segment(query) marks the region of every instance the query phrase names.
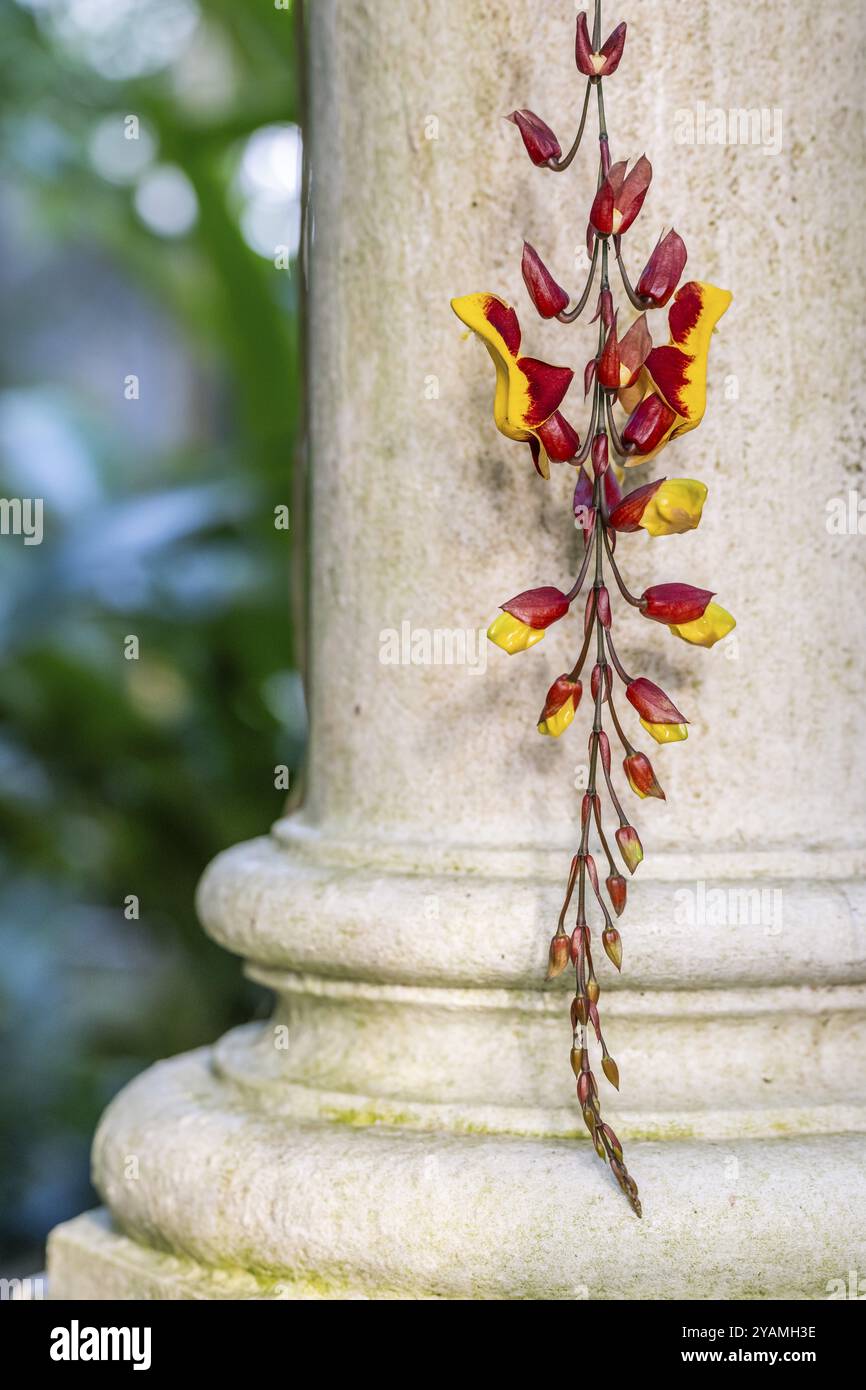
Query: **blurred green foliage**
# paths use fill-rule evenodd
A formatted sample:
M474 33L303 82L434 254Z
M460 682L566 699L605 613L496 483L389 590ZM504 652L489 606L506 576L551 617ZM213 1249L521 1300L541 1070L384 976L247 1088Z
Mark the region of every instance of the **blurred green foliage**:
M18 535L0 535L0 931L3 965L0 987L0 1247L7 1263L35 1246L51 1225L89 1205L88 1147L98 1115L121 1084L155 1058L206 1042L266 1004L241 978L240 963L209 943L194 919L193 890L206 862L222 848L264 830L282 809L286 793L275 786L275 766L299 767L304 734L298 638L289 619L292 536L274 526L274 508L295 502L300 405L298 272L251 246L249 192L238 179L251 136L301 123L296 15L265 0L143 0L77 4L70 0L3 0L0 19L0 270L5 312L0 351L0 497L44 497L44 540L28 547ZM162 235L142 213L143 181L167 165L194 196L195 221L187 230ZM131 114L139 120L152 155L138 176L111 175L100 168L99 148ZM295 214L275 196L271 223L288 222ZM140 399L125 395L130 373L139 376ZM138 637L138 659L125 659L129 635ZM139 898L140 916L124 915L129 895Z

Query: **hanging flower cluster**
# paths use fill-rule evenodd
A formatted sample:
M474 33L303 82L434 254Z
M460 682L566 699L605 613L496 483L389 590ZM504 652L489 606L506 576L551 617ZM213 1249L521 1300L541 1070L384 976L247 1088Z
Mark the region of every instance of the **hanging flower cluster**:
M699 426L705 410L708 353L713 329L732 301L730 293L698 280L680 285L687 258L685 243L674 229L661 236L634 286L626 272L621 241L643 208L653 176L648 158L611 163L602 82L617 71L627 38L623 22L601 43L601 0L595 2L592 36L585 13L577 16L576 65L587 81L578 133L566 156L554 132L531 110L516 110L510 116L534 165L557 173L568 169L583 137L593 87L597 95L600 157L597 185L588 213L587 242L590 267L585 287L574 303L532 246L525 243L521 271L530 300L541 317L571 324L584 313L599 275L594 319L599 323L596 350L583 372L584 396L591 396L590 420L583 442L561 408L573 380L574 370L521 354L521 330L515 310L494 293L473 293L451 301L456 315L483 341L495 365L494 421L505 437L528 444L535 469L546 480L552 463L570 464L578 472L572 507L583 536L584 557L576 581L567 591L547 585L510 598L488 630L488 638L509 655L534 647L571 610L587 584L581 642L574 664L549 687L537 724L539 734L558 738L571 726L583 697L585 664L593 648L594 658L589 680L592 709L587 790L582 799L578 848L572 860L559 920L549 948L548 979L574 969L571 1061L584 1120L599 1157L607 1162L638 1217L642 1213L636 1183L627 1170L620 1141L601 1115L598 1083L590 1064L589 1029L596 1035L604 1077L618 1090L620 1075L603 1037L588 911L594 900L600 920L602 949L618 971L624 948L616 922L626 906L627 880L617 864L613 843L629 876L645 857L641 841L616 792L607 720L624 753L622 766L629 788L639 798L665 798L649 757L633 745L622 722L618 680L644 731L659 745L685 740L690 721L652 680L627 673L615 649L608 570L621 597L647 620L664 624L677 639L709 648L732 631L735 621L709 591L679 581L654 585L635 595L627 586L616 559L619 537L641 530L654 537L681 534L699 526L708 488L694 479L664 478L624 491L625 471L653 458L679 436ZM610 259L616 260L627 302L638 314L623 332L609 281ZM648 311L668 308L667 341L655 347L647 321ZM611 811L619 824L610 838L604 824ZM608 868L603 886L595 856L601 853Z

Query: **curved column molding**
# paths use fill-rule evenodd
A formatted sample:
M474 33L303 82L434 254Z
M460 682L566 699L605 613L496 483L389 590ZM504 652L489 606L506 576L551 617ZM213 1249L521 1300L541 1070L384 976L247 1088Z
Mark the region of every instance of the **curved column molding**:
M854 486L859 321L855 288L864 170L849 165L846 135L861 101L859 68L834 6L790 0L783 44L772 6L733 11L703 0L637 7L607 106L617 156L649 151L656 172L645 210L628 237L629 265L642 265L663 222L683 230L693 274L735 289L735 302L714 341L707 420L663 457L666 470L708 481L710 501L698 534L622 547L643 583L683 577L715 586L739 619L734 641L711 653L687 648L627 614L621 645L628 668L657 678L694 720L688 743L653 755L669 801L640 806L646 860L629 886L623 976L602 961L606 1033L623 1082L605 1101L640 1187L646 1216L636 1222L585 1138L568 1068L567 982L542 983L578 817L583 736L538 740L531 718L564 660L556 627L536 650L512 661L476 642L501 600L525 587L564 580L575 566L563 468L544 486L491 422L491 364L449 312L450 295L490 286L521 306L527 352L582 363L582 333L533 321L519 277L524 235L569 285L582 230L574 190L594 185L592 152L578 155L576 183L534 171L502 114L526 103L569 139L579 105L568 6L528 6L517 0L318 0L310 8L314 230L311 291L312 573L310 798L302 814L219 856L202 878L198 904L203 927L276 995L274 1016L145 1072L109 1106L94 1142L94 1179L107 1207L53 1233L49 1271L58 1297L824 1298L828 1281L866 1264L866 843L863 830L863 538L827 532L824 503ZM674 134L697 105L781 110L782 150L682 144ZM464 664L383 662L389 632L404 655L442 631L464 633ZM836 211L833 243L802 210L829 206ZM815 90L815 52L835 75Z

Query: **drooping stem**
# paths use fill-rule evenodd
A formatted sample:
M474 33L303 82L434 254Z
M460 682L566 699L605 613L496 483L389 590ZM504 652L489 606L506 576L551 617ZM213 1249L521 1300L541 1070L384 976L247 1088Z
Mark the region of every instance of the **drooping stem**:
M584 132L588 111L591 87L592 83L588 79L586 88L583 107L578 130L574 141L567 154L559 160L552 159L547 161L546 167L557 173L563 172L569 168L579 149Z

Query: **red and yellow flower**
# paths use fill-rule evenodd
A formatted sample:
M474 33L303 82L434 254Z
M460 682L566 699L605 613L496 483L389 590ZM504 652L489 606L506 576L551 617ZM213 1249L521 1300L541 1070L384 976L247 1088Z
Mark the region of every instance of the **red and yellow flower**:
M502 612L493 622L487 632L488 639L510 655L530 648L542 640L546 629L569 611L570 599L558 589L552 586L544 586L537 589L523 592L501 606Z
M661 479L638 488L627 494L609 516L609 526L620 532L633 532L642 528L652 536L680 534L696 528L700 522L707 493L706 485L696 480L686 479Z
M631 467L654 456L667 442L697 427L703 418L706 406L707 363L712 332L732 301L732 293L703 282L692 281L683 286L674 297L669 312L670 339L667 345L653 348L647 358L637 384L642 394L635 405L635 392L620 399L631 414L622 432L623 440L634 447L635 452L625 463Z
M494 419L498 429L508 438L529 443L536 469L543 478L550 478L549 460L564 461L573 458L579 447L578 435L558 409L573 379L573 371L569 368L554 366L530 357L520 356L521 330L515 310L498 296L490 293L475 293L453 299L451 305L458 318L484 342L497 370L494 402Z
M558 737L567 729L573 720L582 696L582 682L563 673L554 683L548 692L537 726L538 732L543 735Z

